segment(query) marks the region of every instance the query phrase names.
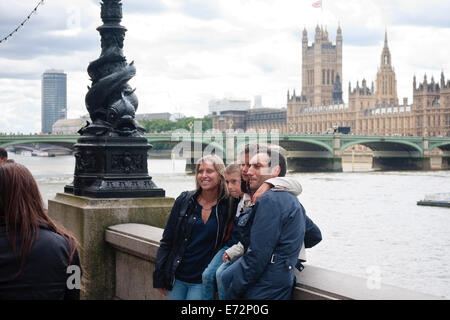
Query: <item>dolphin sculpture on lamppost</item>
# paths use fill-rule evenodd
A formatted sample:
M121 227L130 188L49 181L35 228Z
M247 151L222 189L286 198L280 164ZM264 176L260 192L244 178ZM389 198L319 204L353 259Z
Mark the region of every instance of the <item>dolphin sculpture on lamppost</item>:
M128 63L123 53L124 40L127 29L120 24L122 17L122 0L102 0L101 5L101 17L104 24L97 28L101 37L101 56L90 63L87 70L93 85L89 86L85 99L86 107L92 120L77 132L81 135L74 147L76 160L74 178L73 183L65 186L65 192L80 196L85 196L97 198L165 197L164 189L157 188L148 173L147 160L147 152L151 148L143 134L146 130L135 121L135 114L138 107L138 99L134 91L127 82L136 75L136 68L134 62Z
M133 62L128 64L123 54L123 47L126 28L120 25L122 17L122 5L121 0L104 0L101 4L101 16L104 24L97 29L101 36L101 45L102 51L100 57L96 60L90 63L88 67L88 73L92 82L92 86L88 88L88 92L85 99L86 106L93 124L88 124L80 130L80 134L85 135L132 136L138 136L146 130L135 121L135 113L138 107L138 100L134 90L129 86L128 81L136 75L136 69Z

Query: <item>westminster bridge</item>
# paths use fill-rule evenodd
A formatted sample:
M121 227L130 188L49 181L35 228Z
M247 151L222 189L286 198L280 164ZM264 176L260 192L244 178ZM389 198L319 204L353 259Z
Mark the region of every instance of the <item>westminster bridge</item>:
M172 149L172 153L175 158L187 158L187 166L193 167L193 163L205 153L214 153L222 157L227 164L234 162L237 158L237 154L245 144L270 143L278 145L285 149L287 154L289 169L295 171L342 171L342 158L345 150L351 150L352 146L361 145L368 147L373 153L373 168L383 170L397 170L401 169L418 170L426 170L430 169L431 152L436 149L441 150L442 162L441 169L450 169L450 137L391 136L368 136L337 134L312 135L306 134L250 133L237 133L233 132L221 133L190 133L186 131L158 134L144 134L150 144L162 144ZM25 149L31 144L35 146L44 146L49 152L52 144L55 149L72 148L76 143L80 135L5 135L0 137L0 147L6 148Z

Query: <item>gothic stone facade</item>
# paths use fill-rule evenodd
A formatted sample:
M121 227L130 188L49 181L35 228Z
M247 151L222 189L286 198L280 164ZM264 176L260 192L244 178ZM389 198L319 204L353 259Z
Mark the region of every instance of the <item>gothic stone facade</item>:
M342 75L342 34L339 27L336 39L336 46L332 46L328 40L328 34L317 26L314 44L309 48L306 29L303 33L302 60L302 93L299 97L295 93L287 95L287 126L290 132L318 134L329 131L333 126L351 126L351 133L365 135L381 135L450 136L450 80L446 84L443 72L439 84L435 83L433 78L429 84L425 75L424 82L417 87L415 76L413 82L413 104L409 105L405 97L402 104L398 103L396 78L392 63L386 33L383 49L381 55L381 62L376 79L376 88L373 82L369 89L365 79L353 89L349 86L349 104L344 104L339 86ZM335 52L329 52L331 47Z

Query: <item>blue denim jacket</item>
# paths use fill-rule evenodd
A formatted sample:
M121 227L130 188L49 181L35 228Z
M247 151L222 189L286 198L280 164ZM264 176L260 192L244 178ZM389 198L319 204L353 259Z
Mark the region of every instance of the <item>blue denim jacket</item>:
M240 217L239 224L243 230L241 242L246 248L244 255L234 262L232 266L224 272L232 270L231 280L226 292L227 299L268 299L272 300L283 299L290 299L295 279L294 272L296 262L305 236L306 224L306 215L303 207L295 196L287 192L269 190L259 198L253 207Z

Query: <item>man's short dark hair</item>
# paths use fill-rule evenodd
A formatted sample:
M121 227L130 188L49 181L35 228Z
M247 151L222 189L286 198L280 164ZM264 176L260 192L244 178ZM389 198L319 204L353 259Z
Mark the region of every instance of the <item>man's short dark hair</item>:
M272 167L278 165L280 166L280 170L279 177L284 177L287 172L287 162L286 158L271 145L261 144L256 143L254 144L246 144L244 148L244 154L248 154L255 155L258 153L267 153L269 157L269 167Z
M4 158L7 159L7 151L3 148L0 147L0 158Z
M286 175L287 169L287 163L286 159L282 154L277 151L270 148L268 148L266 152L269 156L269 167L276 165L280 166L280 172L278 176L279 177L283 177Z

